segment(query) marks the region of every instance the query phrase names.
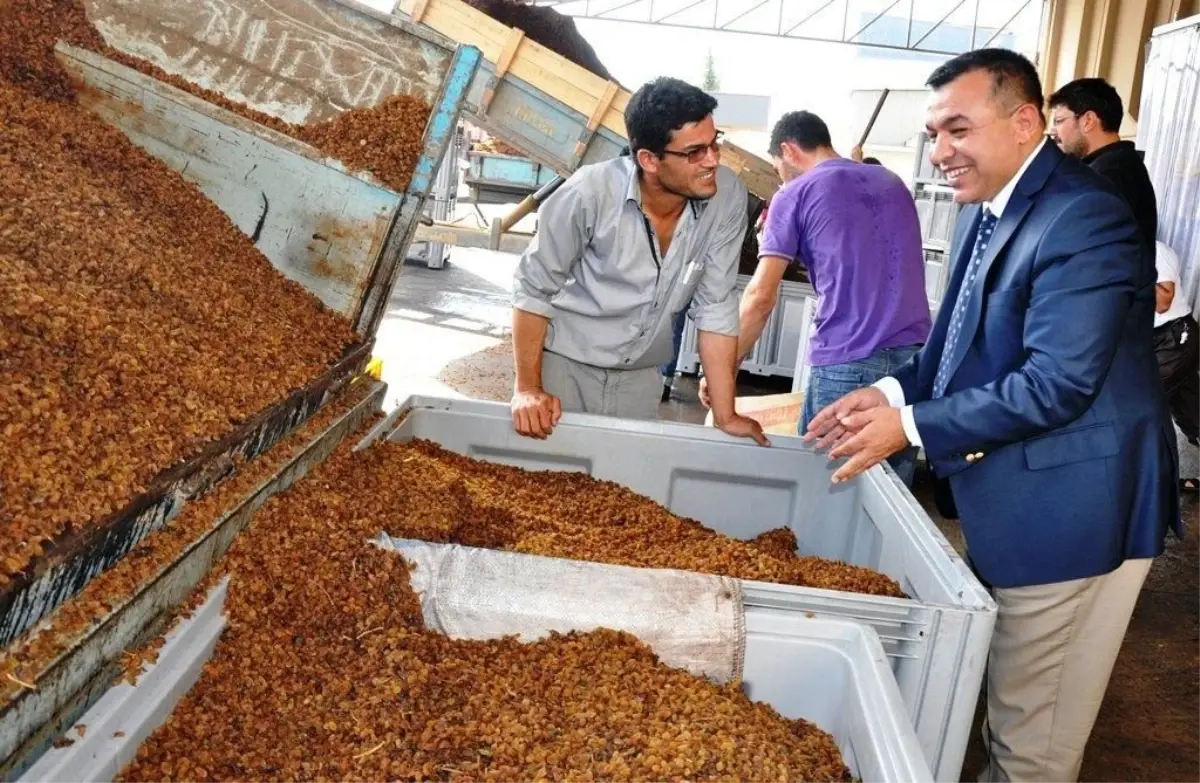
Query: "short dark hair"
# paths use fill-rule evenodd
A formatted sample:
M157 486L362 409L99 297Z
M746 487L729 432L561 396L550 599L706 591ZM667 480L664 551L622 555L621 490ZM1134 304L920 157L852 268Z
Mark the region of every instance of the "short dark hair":
M1051 109L1063 105L1078 117L1090 110L1095 113L1105 131L1114 133L1119 131L1124 112L1123 102L1117 90L1104 79L1092 77L1077 79L1065 85L1050 96L1048 104Z
M646 149L661 158L671 138L671 133L687 124L701 121L712 114L717 105L716 99L698 88L680 80L668 77L659 77L641 86L629 100L624 115L630 149L635 157L639 150Z
M1041 83L1035 65L1024 56L1014 51L1000 48L985 48L964 53L949 60L934 70L927 80L926 86L936 90L970 72L984 70L991 76L993 96L1008 92L1021 100L1036 105L1040 110L1043 105L1043 95Z
M794 111L785 114L777 121L771 135L768 151L771 156L779 158L783 142L793 142L806 151L833 146L828 127L820 117L808 111Z
M882 162L878 158L871 156L863 158L862 163L870 165L882 165Z

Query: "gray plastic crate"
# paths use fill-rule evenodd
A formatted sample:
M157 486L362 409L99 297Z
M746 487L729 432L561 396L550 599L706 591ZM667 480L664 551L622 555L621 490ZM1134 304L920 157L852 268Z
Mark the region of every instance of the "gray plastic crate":
M796 356L794 363L793 383L791 389L791 393L806 393L811 373L811 366L808 361L808 356L818 304L818 300L815 294L804 299L800 333L796 348Z
M742 369L753 374L787 377L793 377L796 365L797 345L803 331L803 315L806 299L816 296L810 284L781 280L778 301L763 331L762 335L742 365ZM700 368L698 349L698 332L690 319L686 322L677 369L680 373L695 374ZM749 275L737 275L737 294L739 299L751 279Z
M685 374L698 374L701 369L698 342L698 331L693 321L689 317L685 323L677 365L677 372ZM752 348L742 365L742 369L757 375L771 374L767 371L771 361L771 332L769 324L764 330L762 335ZM736 279L735 292L739 300L742 296L751 278L747 275L738 275Z
M746 646L744 681L749 698L770 704L786 717L808 719L834 736L852 773L860 780L887 783L916 783L933 780L897 693L876 635L867 628L845 621L810 619L766 609L749 608L746 613ZM199 677L226 624L222 610L229 580L222 580L192 617L179 624L169 635L156 663L149 667L136 686L118 682L80 721L89 728L82 736L73 728L65 735L74 742L68 747L49 750L21 780L111 781L134 757L139 746L166 718Z
M580 471L621 484L717 531L744 540L785 524L795 532L802 552L874 568L896 579L910 599L888 598L746 581L747 605L863 621L878 632L926 757L938 780L958 780L975 709L996 614L995 603L895 474L880 465L848 484L830 485L833 468L828 459L796 438L773 436L770 450L702 426L565 414L549 440L523 439L512 430L507 404L413 396L407 399L363 441L383 436L399 441L422 437L474 458L532 469Z
M953 191L946 186L924 183L917 183L914 188L914 199L921 228L923 242L928 245L936 245L943 248L948 248L953 238L954 229L961 207L954 199Z
M764 333L770 335L769 362L766 375L795 378L797 372L800 342L807 339L805 315L808 300L816 298L815 290L810 284L787 281L781 281L777 302Z
M923 250L925 269L925 285L927 297L932 310L936 310L943 298L950 274L950 252L939 246L925 246Z

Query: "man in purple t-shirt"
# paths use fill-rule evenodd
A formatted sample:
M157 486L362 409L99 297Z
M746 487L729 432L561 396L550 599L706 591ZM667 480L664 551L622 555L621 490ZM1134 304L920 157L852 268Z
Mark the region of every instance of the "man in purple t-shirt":
M925 340L932 325L925 289L922 238L914 201L903 181L884 167L867 165L840 157L833 149L829 129L817 115L801 111L784 114L773 130L769 151L784 184L770 203L756 271L741 300L739 356L744 358L758 339L775 305L780 281L789 263L803 263L819 298L808 356L811 371L798 433L803 434L816 413L854 389L870 385L907 362ZM915 448L893 456L891 463L905 483L911 485L915 464Z

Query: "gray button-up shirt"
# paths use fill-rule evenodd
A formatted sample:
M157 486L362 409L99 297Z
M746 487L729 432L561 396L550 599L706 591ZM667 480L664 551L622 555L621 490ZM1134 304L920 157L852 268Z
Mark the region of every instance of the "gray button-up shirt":
M666 256L658 258L658 242L643 212L636 164L630 156L580 168L542 205L536 235L519 262L514 278L514 307L551 318L545 348L573 360L607 369L638 369L660 365L672 359L671 324L676 314L688 307L698 330L737 336L739 323L738 298L735 287L740 252L747 221L747 189L727 167L717 169L717 193L712 199L691 201L681 215Z

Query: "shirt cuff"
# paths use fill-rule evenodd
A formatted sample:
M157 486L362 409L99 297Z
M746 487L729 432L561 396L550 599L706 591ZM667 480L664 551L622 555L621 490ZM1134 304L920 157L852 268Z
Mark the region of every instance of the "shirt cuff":
M553 305L545 301L529 295L521 293L516 293L513 297L513 307L520 310L547 318L554 318L555 309Z
M902 426L906 436L910 442L911 446L919 448L923 446L919 433L916 426L913 411L913 406L907 405L901 408L900 413Z
M695 327L699 331L714 333L735 338L739 336L740 324L738 305L738 299L734 296L723 302L696 307L691 314Z
M922 442L915 423L912 405L906 405L904 392L900 383L893 377L887 376L874 383L873 387L879 389L886 397L890 407L900 408L902 427L911 445L915 447L922 447Z
M890 376L886 376L873 384L873 387L878 389L884 394L888 401L890 407L897 408L901 408L905 407L905 397L903 389L900 383L894 378Z

